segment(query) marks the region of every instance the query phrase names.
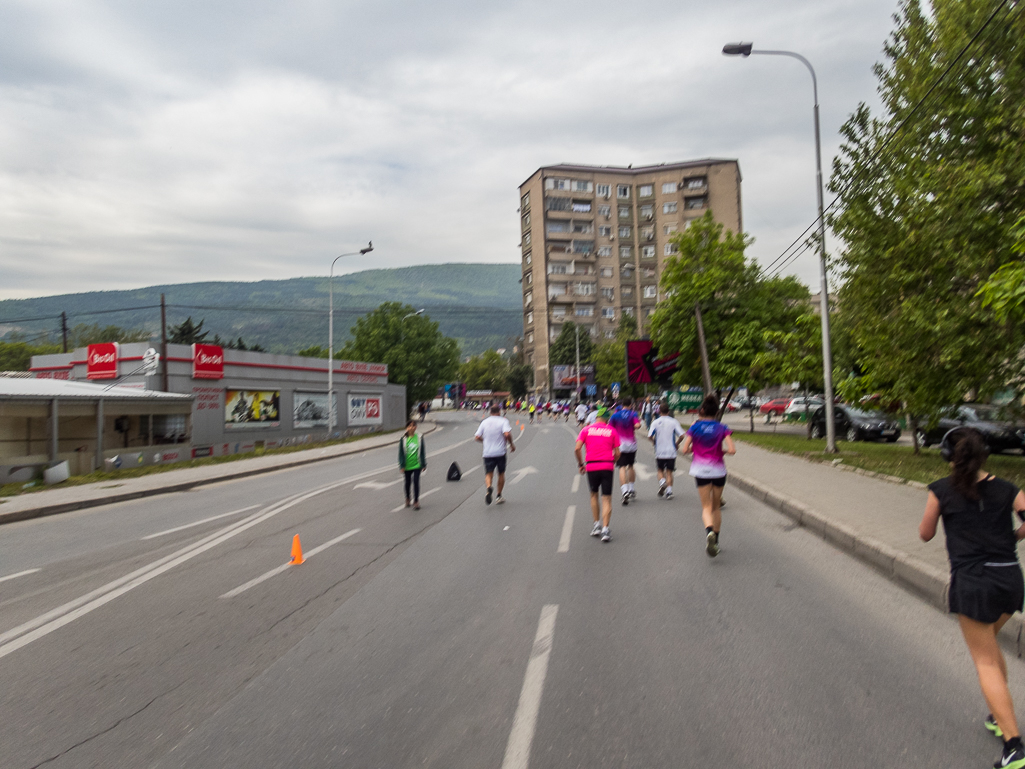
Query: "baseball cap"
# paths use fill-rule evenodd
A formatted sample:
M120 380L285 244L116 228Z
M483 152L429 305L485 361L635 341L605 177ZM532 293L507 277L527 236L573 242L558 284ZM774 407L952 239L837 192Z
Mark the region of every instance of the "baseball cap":
M609 414L609 410L606 407L602 406L597 409L597 418L600 419L607 418Z

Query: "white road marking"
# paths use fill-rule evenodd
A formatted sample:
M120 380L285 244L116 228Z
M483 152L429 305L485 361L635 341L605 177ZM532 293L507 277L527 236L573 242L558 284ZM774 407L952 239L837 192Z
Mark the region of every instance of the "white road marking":
M578 474L574 475L571 491L571 493L577 494L579 490L581 476Z
M0 582L3 582L15 579L20 577L29 575L41 571L41 568L34 568L5 576L0 578Z
M257 505L251 505L244 508L210 517L197 521L142 537L142 541L149 540L197 526L247 511L259 506Z
M503 531L507 531L511 528L508 525L504 527Z
M527 769L548 666L549 657L553 641L554 629L559 606L550 604L543 607L538 627L507 746L501 769Z
M510 482L512 484L516 484L522 480L526 476L532 474L537 474L538 472L536 468L532 466L517 469L514 474L514 476Z
M476 470L481 468L483 466L480 464L478 464L462 472L464 473L461 474L465 475L475 471Z
M234 597L259 584L285 571L292 565L290 561L269 571L220 596L223 599ZM304 561L332 546L359 533L361 529L357 528L331 540L311 550L304 554Z
M358 484L353 487L354 489L367 488L374 490L381 490L402 482L404 478L399 478L391 482L371 481Z
M647 481L655 477L655 474L649 471L645 465L640 463L635 462L634 467L637 478L642 481Z
M571 536L573 522L576 510L576 505L568 506L557 552L562 553L568 552Z
M420 496L421 500L433 493L439 491L442 487L437 487L430 490L421 493ZM399 506L391 511L393 513L401 512L402 510L406 509L405 502Z

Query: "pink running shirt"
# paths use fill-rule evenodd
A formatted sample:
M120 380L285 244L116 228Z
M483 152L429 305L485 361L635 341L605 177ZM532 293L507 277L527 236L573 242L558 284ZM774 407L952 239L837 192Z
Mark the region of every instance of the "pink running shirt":
M583 442L585 451L585 468L589 471L614 470L615 449L619 447L620 441L618 432L607 424L600 422L596 422L583 428L580 432L577 440Z

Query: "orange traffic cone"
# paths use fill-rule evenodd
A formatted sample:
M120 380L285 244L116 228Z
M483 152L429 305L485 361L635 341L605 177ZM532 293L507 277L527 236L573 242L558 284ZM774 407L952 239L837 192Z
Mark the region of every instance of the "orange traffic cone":
M304 561L299 535L297 533L293 538L291 554L292 557L291 562L292 565L298 565L303 563Z

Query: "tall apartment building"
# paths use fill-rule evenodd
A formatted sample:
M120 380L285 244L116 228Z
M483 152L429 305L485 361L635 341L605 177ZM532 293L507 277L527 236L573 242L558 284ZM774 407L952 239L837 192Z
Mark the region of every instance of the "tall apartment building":
M635 315L640 336L647 333L650 316L660 298L659 281L665 260L676 251L668 238L711 209L715 218L731 231L742 231L739 164L736 160L708 159L635 168L558 165L539 168L520 187L524 348L527 361L534 367L535 387L543 392L550 387L549 345L557 338L565 321L572 321L588 330L595 341L612 337L622 313Z

